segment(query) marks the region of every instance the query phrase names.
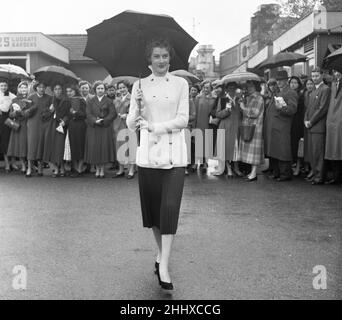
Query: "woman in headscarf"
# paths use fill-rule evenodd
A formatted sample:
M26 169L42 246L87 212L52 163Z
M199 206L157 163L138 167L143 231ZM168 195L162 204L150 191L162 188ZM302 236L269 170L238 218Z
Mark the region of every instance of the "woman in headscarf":
M11 129L5 123L9 116L10 107L14 98L17 96L9 92L9 85L7 79L0 79L0 155L3 155L5 163L5 168L6 172L10 172L11 168L9 160L7 153L11 133Z
M66 135L69 116L70 106L70 100L65 97L63 92L63 88L61 84L56 84L53 88L53 97L52 104L53 108L49 110L52 114L52 125L50 128L51 153L49 158L44 159L44 161L49 160L52 165L54 169L51 177L65 176L64 158L65 146Z
M21 162L21 171L24 175L26 172L27 142L27 119L25 116L25 111L30 105L33 101L28 100L28 95L29 85L27 81L19 82L18 88L18 92L17 97L13 100L11 105L9 117L13 120L19 124L18 130L12 130L11 133L8 150L8 157L19 158Z
M113 122L117 115L114 104L109 98L105 96L105 84L101 81L95 81L94 88L95 96L87 101L86 113L87 115L87 128L85 146L85 162L96 166L95 178L104 178L105 174L104 170L107 163L113 162L115 158L114 151L113 126Z
M86 130L87 126L85 121L86 117L86 103L81 96L77 85L70 85L66 87L66 92L69 99L71 108L70 109L68 131L69 129L69 137L71 153L71 160L73 163L73 167L74 171L71 177L77 178L82 174L84 159L84 153Z

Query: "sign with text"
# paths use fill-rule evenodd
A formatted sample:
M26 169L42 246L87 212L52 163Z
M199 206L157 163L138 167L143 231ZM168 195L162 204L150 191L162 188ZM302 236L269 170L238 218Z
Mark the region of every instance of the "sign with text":
M4 36L0 35L0 51L29 51L33 49L37 49L38 47L37 42L38 44L37 37L38 36L32 35L33 36L27 35Z

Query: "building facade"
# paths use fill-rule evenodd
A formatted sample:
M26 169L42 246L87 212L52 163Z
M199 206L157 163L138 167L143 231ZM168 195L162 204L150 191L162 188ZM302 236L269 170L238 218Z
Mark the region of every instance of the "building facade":
M83 56L87 41L87 35L45 35L41 33L0 33L0 64L4 64L11 63L20 66L31 74L36 70L43 66L52 65L62 66L74 72L80 78L92 82L96 80L102 80L108 76L108 72L99 64L93 60Z

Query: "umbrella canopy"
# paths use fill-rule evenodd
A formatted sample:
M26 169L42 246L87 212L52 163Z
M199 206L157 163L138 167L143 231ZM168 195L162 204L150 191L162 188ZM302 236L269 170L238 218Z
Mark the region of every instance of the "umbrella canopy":
M127 82L132 86L138 79L137 77L129 76L121 76L112 78L111 76L107 76L104 81L107 85L108 84L114 85L121 81L125 81Z
M95 60L104 66L113 77L125 75L144 77L150 74L145 56L145 52L146 44L153 39L162 37L168 39L175 51L175 56L172 58L170 71L178 69L187 69L189 56L191 52L197 43L172 17L165 15L156 15L132 11L125 11L87 30L88 36L87 44L84 55Z
M191 73L185 70L174 70L176 71L172 71L171 74L181 77L185 79L189 82L193 84L196 83L201 82L201 81L198 77Z
M0 78L4 78L9 80L18 79L29 79L29 76L24 69L18 66L10 64L0 64Z
M342 72L342 48L340 48L332 53L327 57L325 58L324 63L324 67L328 69L334 69L340 72Z
M274 68L284 66L291 66L296 63L301 62L305 62L308 58L304 55L292 52L280 52L267 59L261 63L258 67L259 68L265 68L263 69L270 68Z
M219 84L226 84L234 82L239 83L243 83L247 81L254 81L261 82L261 78L257 75L253 73L249 72L240 72L236 73L233 73L225 76L221 79Z
M34 74L36 78L39 82L42 82L48 86L53 86L57 84L76 84L78 83L80 79L71 71L63 67L57 66L52 66L47 66L40 68L34 72Z

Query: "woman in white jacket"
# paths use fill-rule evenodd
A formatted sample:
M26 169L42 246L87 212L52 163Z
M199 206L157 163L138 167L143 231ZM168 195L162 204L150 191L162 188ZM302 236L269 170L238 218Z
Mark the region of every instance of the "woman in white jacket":
M163 40L151 41L147 48L146 54L152 73L149 77L142 79L133 86L129 113L127 119L127 127L133 131L140 127L140 145L137 150L137 159L140 195L143 223L143 227L152 228L158 248L158 253L155 265L157 275L162 289L172 291L173 287L168 268L172 244L177 228L185 175L185 168L188 163L184 129L187 127L189 115L189 92L188 83L182 78L171 75L168 71L173 49L167 41Z

